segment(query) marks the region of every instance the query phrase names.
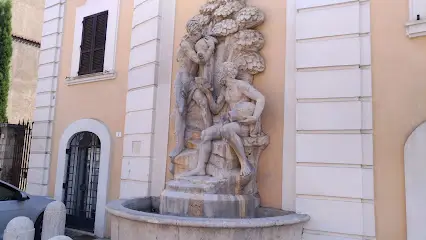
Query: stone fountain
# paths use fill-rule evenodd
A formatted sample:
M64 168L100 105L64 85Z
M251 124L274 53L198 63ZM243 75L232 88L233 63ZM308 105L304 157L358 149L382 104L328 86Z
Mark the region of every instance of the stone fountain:
M262 33L254 28L264 23L265 15L260 9L246 4L244 0L208 0L200 9L200 13L189 20L186 26L187 33L182 39L177 57L181 67L175 79L176 110L175 115L176 145L170 156L169 170L173 176L173 180L167 182L165 189L159 198L148 198L114 201L107 206L107 210L112 216L112 239L153 239L183 239L187 240L210 239L272 239L301 240L303 223L309 220L310 216L261 207L256 178L259 159L262 152L269 143L269 137L262 130L261 117L265 104L265 97L253 86L254 76L265 70L265 62L260 52L266 42Z

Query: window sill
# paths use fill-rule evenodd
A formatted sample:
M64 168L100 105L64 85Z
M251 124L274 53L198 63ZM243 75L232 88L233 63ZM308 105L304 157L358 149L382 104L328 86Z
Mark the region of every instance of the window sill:
M426 36L426 20L420 20L416 21L411 21L406 24L406 27L407 35L409 38L413 38L417 37Z
M88 83L101 81L112 80L116 78L116 72L114 71L104 71L104 72L92 74L82 75L83 76L67 77L66 79L66 83L68 86L72 85L83 84Z

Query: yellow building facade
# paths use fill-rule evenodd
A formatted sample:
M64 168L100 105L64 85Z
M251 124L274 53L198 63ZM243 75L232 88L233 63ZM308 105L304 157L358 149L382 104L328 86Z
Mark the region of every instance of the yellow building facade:
M426 119L424 72L423 62L426 58L423 50L426 32L424 0L381 1L354 0L246 0L247 4L260 8L266 15L265 23L259 28L266 40L262 53L267 69L255 78L254 85L266 98L266 106L262 117L263 129L270 137L270 143L261 156L257 180L262 206L307 213L312 219L305 225L304 240L350 240L354 239L413 240L426 238L423 225L426 208L421 204L426 198L426 190L422 189L422 170L426 171L425 157L420 147L424 138L422 124ZM76 207L83 207L90 231L100 237L109 236L109 222L104 206L111 200L160 195L170 175L168 154L175 145L173 109L174 103L173 81L178 71L177 50L186 30L186 23L207 0L46 0L39 63L33 136L27 190L33 194L48 195L65 202L70 216ZM79 154L86 156L87 165L78 164ZM92 36L91 48L85 48L88 36ZM85 66L86 52L90 54L91 64ZM85 146L73 145L79 141L87 142Z

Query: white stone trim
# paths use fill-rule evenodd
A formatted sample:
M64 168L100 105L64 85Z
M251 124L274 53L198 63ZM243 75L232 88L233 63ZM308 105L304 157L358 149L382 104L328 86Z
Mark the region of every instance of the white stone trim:
M155 126L154 147L153 151L154 156L151 173L151 196L159 196L164 188L166 175L166 166L168 158L168 151L167 147L168 143L169 125L170 107L171 89L172 77L174 31L175 23L175 12L176 0L162 0L160 4L161 13L162 15L160 33L159 67L157 87L156 119L166 119L166 121L156 121Z
M98 120L90 119L81 119L69 125L63 133L59 142L57 168L56 172L55 191L54 198L58 201L63 201L63 184L65 180L66 170L66 149L68 148L70 141L75 134L86 131L94 133L99 137L101 144L100 163L98 183L97 201L96 204L95 227L94 232L97 237L104 237L106 228L106 212L105 208L108 198L109 174L110 170L111 146L111 138L110 133L106 125Z
M149 0L143 1L139 0L134 2L133 26L131 42L131 48L129 65L128 90L126 108L126 121L125 125L120 194L120 198L128 198L150 196L159 196L164 187L166 168L169 121L155 121L159 119L169 119L171 79L173 56L174 22L176 0Z
M116 78L116 72L111 72L105 71L101 73L90 74L81 76L74 77L70 77L66 79L66 83L68 86L73 85L88 83L101 81L112 80Z
M306 213L311 216L311 220L305 225L304 239L333 239L337 236L350 239L354 236L372 240L375 236L373 154L372 128L371 61L370 30L370 1L336 0L287 0L287 39L285 91L282 202L283 209ZM336 19L341 19L336 25Z
M413 38L417 37L426 36L426 20L420 20L418 21L411 21L406 24L406 32L408 37Z
M283 156L282 173L283 177L282 184L282 209L290 211L296 211L296 106L297 102L296 95L296 80L295 82L296 74L296 50L296 0L287 0L286 13L286 54L285 69L286 69L284 93L284 125L283 148Z
M409 21L416 21L417 17L419 14L421 19L426 19L426 11L425 6L426 8L426 2L423 0L409 0Z
M406 33L409 38L413 38L417 37L426 36L426 1L422 0L409 0L409 19L406 24ZM417 15L420 15L420 20L417 20Z
M355 2L360 1L358 0L305 0L303 1L296 1L297 5L296 4L297 10L307 10L312 8L321 7L331 5L337 4L335 5L341 4Z
M49 177L49 169L51 157L51 141L55 108L57 82L59 71L59 62L61 51L64 17L66 4L66 0L46 0L45 4L43 30L41 44L41 48L39 60L39 65L37 87L36 106L33 119L34 123L32 145L30 152L29 173L28 175L27 192L36 195L48 195L48 189L47 185Z
M104 70L111 72L115 71L116 48L118 33L118 27L120 7L120 0L87 0L85 4L81 6L76 9L74 34L73 49L71 67L71 78L78 76L79 65L80 57L80 48L82 36L82 22L85 17L101 12L108 11L108 18L107 33L105 49L104 66Z
M424 203L426 200L426 190L424 187L426 180L426 149L424 145L426 140L426 122L424 122L413 131L405 143L404 156L405 184L406 206L407 240L426 239L426 231L424 230L426 222L425 216L426 212L426 207Z

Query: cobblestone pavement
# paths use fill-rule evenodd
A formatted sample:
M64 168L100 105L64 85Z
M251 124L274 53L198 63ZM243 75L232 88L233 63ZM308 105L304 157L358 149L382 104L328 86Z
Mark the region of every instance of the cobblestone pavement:
M74 240L109 240L107 239L100 239L95 237L88 234L86 234L81 232L68 229L65 231L65 235L73 239Z

